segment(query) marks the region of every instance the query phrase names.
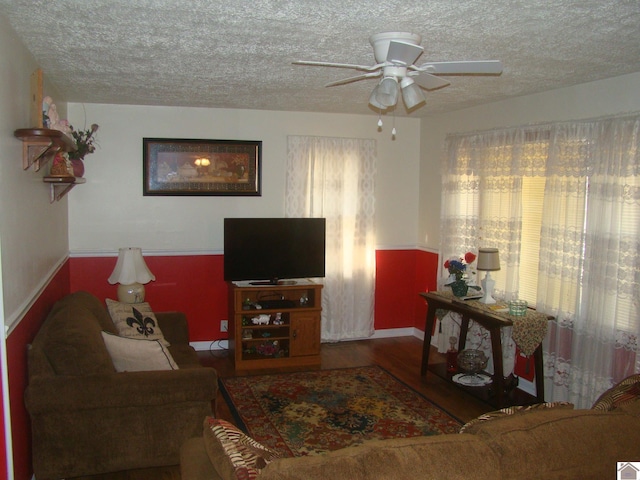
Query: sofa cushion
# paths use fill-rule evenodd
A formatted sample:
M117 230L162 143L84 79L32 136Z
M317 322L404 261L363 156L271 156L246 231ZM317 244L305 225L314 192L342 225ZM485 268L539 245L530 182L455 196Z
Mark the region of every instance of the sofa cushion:
M409 479L432 480L455 479L494 480L501 478L499 458L481 439L474 435L460 434L449 434L384 440L369 441L357 446L349 447L317 455L273 460L261 473L260 480L319 480L336 479L359 480L405 480Z
M596 410L611 411L621 407L621 406L635 402L640 398L640 374L635 374L623 380L613 387L609 389L600 396L593 405L592 409Z
M590 410L540 409L524 414L505 417L481 424L473 436L479 437L499 456L503 480L543 479L594 479L611 478L615 473L616 461L640 458L640 430L636 417L619 412L606 412Z
M160 328L156 317L150 306L147 302L132 304L118 302L111 299L106 299L106 304L110 315L120 336L151 340L160 340L165 346L169 346L169 342L165 340L164 336Z
M474 419L468 422L460 429L459 433L474 433L481 423L493 420L507 416L521 414L529 412L533 410L555 408L574 409L574 404L567 402L548 402L524 406L513 406L494 411L481 415Z
M210 460L220 477L226 480L243 480L254 479L266 465L279 456L277 454L246 435L234 426L224 420L207 417L204 422L203 437L206 450Z
M34 342L34 346L44 352L48 361L57 375L85 375L105 373L113 373L114 369L111 359L100 334L101 328L92 312L80 304L76 305L71 302L64 308L55 308L45 322Z
M98 322L101 330L113 333L117 333L115 326L105 306L97 297L90 293L85 291L76 291L59 300L53 307L51 314L70 306L82 307L88 310Z
M149 340L121 337L105 332L101 332L101 334L114 366L117 372L136 371L175 370L179 368L173 359L167 348L158 340Z

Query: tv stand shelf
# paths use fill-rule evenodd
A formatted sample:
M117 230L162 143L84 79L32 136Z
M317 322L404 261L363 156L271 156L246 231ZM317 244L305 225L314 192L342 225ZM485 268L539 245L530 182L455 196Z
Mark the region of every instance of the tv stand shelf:
M310 366L320 366L321 290L323 285L307 280L284 285L252 285L245 282L228 284L229 298L229 346L236 370L264 369L285 367Z

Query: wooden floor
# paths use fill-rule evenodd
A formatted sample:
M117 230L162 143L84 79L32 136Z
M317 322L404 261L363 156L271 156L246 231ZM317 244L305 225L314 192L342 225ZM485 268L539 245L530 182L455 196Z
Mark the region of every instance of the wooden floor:
M422 341L414 337L399 337L393 338L322 344L322 369L328 369L372 365L379 365L462 421L466 422L493 409L486 404L470 396L455 386L430 373L425 377L420 377L420 367L422 347ZM135 470L106 475L80 477L76 480L180 480L179 466ZM226 351L213 350L199 353L202 364L216 368L220 378L232 377L236 375L231 358ZM217 416L233 423L235 422L226 403L219 392L217 400ZM441 362L443 357L432 350L429 362ZM273 373L274 369L268 371L244 373L242 375L261 373Z

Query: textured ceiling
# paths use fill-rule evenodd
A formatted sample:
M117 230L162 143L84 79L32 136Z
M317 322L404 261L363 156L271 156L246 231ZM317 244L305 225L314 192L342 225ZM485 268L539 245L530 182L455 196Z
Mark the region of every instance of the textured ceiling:
M425 53L415 62L466 60L502 60L505 69L500 77L447 77L452 86L426 93L427 104L410 115L423 116L640 71L640 0L277 0L38 0L0 0L0 8L48 77L70 102L184 106L375 114L367 102L376 80L368 79L346 85L324 88L326 83L359 73L351 70L291 65L294 60L313 60L374 65L373 51L368 41L370 34L387 31L404 31L421 34ZM396 115L407 115L401 101Z

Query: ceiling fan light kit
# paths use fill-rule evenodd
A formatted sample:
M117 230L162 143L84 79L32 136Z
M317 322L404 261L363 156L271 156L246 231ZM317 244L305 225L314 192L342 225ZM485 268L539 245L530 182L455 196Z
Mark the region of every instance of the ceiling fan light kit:
M450 82L439 77L450 75L500 75L502 71L501 61L471 61L427 62L419 66L414 65L424 50L420 45L422 39L421 35L405 32L385 32L372 35L369 40L373 48L376 64L371 66L341 63L310 61L297 61L293 64L355 69L365 73L329 83L326 87L342 85L365 79L383 76L382 80L375 86L369 98L369 104L381 113L396 107L400 89L405 106L409 111L425 104L426 100L421 89L434 90L448 86Z

